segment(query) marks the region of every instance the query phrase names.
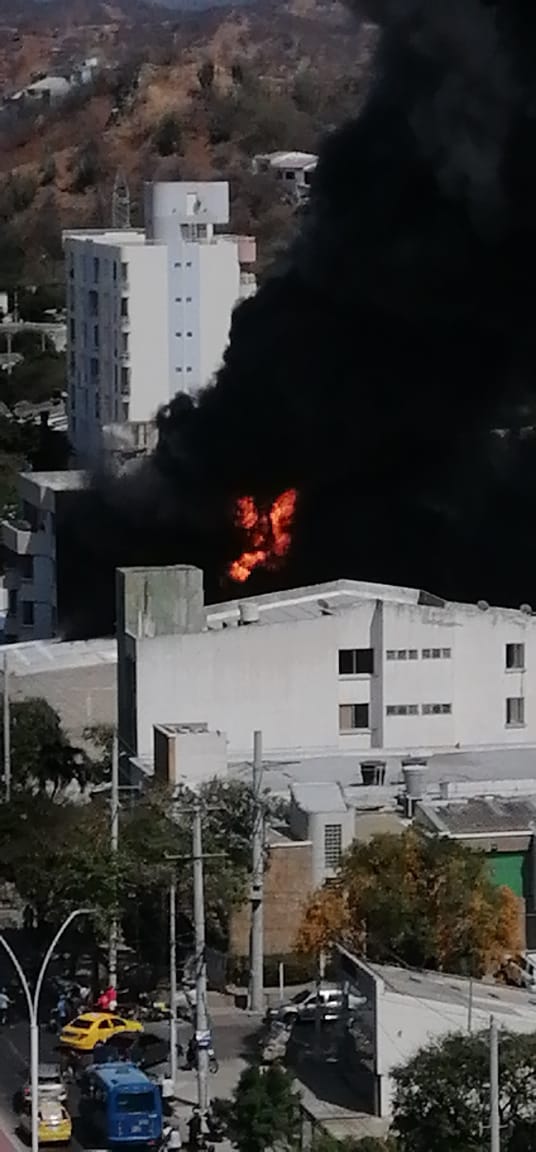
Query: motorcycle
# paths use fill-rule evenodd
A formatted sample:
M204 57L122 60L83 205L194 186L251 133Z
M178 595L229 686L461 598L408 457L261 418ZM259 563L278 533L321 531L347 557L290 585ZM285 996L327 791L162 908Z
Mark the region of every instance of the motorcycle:
M186 1052L185 1063L186 1070L194 1070L197 1066L197 1047L195 1040L191 1040L188 1045ZM208 1049L208 1060L209 1072L214 1074L218 1072L219 1068L219 1064L212 1044Z

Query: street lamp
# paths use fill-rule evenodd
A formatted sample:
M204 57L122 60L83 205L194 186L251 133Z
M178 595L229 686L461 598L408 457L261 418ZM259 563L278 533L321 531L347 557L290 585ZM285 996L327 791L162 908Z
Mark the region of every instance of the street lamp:
M0 934L0 943L9 956L17 972L23 989L27 1004L30 1024L30 1074L31 1096L31 1140L32 1152L38 1152L39 1148L38 1131L38 1077L39 1055L39 1031L38 1018L39 1000L44 977L48 964L61 937L67 928L77 916L91 914L92 909L80 908L71 912L57 932L44 957L37 980L33 997L26 976L16 955L4 937Z

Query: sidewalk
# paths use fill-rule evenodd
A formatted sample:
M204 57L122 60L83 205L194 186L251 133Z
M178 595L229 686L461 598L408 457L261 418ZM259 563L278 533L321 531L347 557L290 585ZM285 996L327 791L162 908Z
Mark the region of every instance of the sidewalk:
M192 1113L193 1106L197 1104L198 1093L197 1074L193 1071L179 1073L175 1081L175 1099L172 1106L171 1124L179 1129L184 1147L188 1141L188 1121ZM228 1099L232 1094L238 1082L241 1073L247 1065L245 1060L237 1058L223 1062L217 1073L209 1075L209 1099L220 1097ZM225 1139L216 1145L220 1152L231 1152L232 1145L229 1140ZM12 1152L12 1150L0 1148L0 1152Z

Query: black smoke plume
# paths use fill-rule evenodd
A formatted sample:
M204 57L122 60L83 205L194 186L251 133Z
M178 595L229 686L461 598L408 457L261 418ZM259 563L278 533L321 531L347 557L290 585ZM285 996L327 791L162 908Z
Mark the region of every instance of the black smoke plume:
M449 598L536 604L536 5L520 0L367 0L355 5L358 17L378 21L382 30L366 107L357 118L333 134L323 146L308 214L296 243L257 294L236 310L223 368L196 405L180 394L160 417L158 449L136 476L95 486L71 527L73 547L68 554L69 630L76 635L107 631L113 626L113 568L118 564L198 563L205 569L208 597L216 598L344 576L424 587ZM226 563L242 550L231 522L233 499L242 492L270 498L291 485L299 489L299 513L288 566L279 574L256 572L241 589L225 583Z

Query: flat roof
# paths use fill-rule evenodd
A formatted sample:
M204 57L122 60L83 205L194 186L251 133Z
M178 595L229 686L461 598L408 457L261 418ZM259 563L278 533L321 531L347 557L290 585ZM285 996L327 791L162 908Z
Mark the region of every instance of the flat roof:
M465 799L454 801L422 802L419 808L429 824L439 833L460 836L475 834L513 834L520 833L529 834L536 825L536 796L505 798L497 796Z
M39 640L22 642L1 646L0 651L1 658L7 655L10 674L16 677L37 674L49 671L59 671L104 664L117 664L117 643L115 638L77 641Z
M311 813L320 812L346 812L347 808L338 783L306 783L293 785L291 789L293 798L296 803L303 811Z
M462 1007L467 1007L469 999L470 979L453 975L372 963L367 960L367 966L383 980L386 991L415 999L435 1002ZM506 987L502 985L480 980L473 980L472 998L474 1008L489 1016L498 1012L503 1016L510 1016L514 1019L533 1016L536 1030L536 998L525 990Z
M21 478L29 481L43 488L47 488L56 491L65 491L82 489L86 487L90 479L90 473L83 470L63 470L65 471L35 472L28 471L20 473Z

